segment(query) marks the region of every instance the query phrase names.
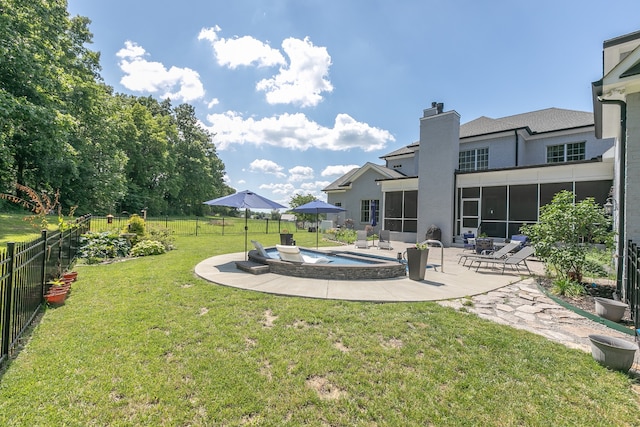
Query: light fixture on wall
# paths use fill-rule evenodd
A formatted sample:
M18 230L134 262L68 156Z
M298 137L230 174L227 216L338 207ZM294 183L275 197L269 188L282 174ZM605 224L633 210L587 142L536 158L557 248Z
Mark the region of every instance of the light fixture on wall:
M606 215L612 215L616 207L616 203L612 196L609 196L603 206Z

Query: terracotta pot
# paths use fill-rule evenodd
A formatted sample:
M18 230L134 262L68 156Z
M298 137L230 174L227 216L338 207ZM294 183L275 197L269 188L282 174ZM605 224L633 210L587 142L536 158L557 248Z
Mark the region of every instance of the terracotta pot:
M73 272L68 272L63 274L63 279L65 280L69 279L73 281L75 281L77 278L78 273L75 271L71 271Z
M61 304L65 301L67 294L66 292L55 292L53 293L48 293L45 297L46 301L50 304Z

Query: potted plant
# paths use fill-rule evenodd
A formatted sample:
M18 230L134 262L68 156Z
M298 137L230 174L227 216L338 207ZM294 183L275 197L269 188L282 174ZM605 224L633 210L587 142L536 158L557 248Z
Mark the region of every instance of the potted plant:
M411 247L407 248L407 260L409 272L409 278L412 280L424 280L429 250L427 243L416 243L415 247Z
M289 233L288 229L282 229L280 233L280 237L281 245L292 245L293 243L293 234Z

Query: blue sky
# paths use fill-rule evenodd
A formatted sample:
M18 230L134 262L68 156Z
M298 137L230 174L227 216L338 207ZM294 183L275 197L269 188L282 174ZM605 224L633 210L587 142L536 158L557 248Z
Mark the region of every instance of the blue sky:
M639 30L640 2L633 0L610 2L590 0L489 1L373 0L127 0L69 0L69 13L90 18L94 41L92 49L101 52L102 77L115 91L141 96L170 97L174 105L186 102L194 106L203 125L216 134L213 140L226 167L228 184L239 191L249 189L286 205L295 193L312 194L326 201L321 189L352 168L370 162L383 164L379 157L419 139L419 118L432 101L443 102L446 110L456 110L464 123L482 116L496 118L553 107L592 112L590 83L602 77L602 41Z

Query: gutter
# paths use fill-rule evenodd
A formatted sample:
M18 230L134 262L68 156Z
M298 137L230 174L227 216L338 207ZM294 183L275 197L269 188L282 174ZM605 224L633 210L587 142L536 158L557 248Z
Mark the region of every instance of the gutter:
M625 191L624 191L626 176L626 144L627 122L627 103L621 100L607 100L598 95L597 100L602 104L611 104L620 106L620 125L621 129L620 144L620 159L618 195L618 244L616 284L618 294L622 296L622 281L625 250L625 233L624 229L625 213L626 209L625 204Z

